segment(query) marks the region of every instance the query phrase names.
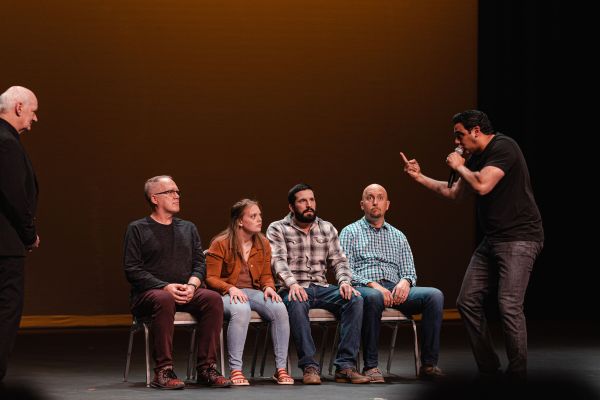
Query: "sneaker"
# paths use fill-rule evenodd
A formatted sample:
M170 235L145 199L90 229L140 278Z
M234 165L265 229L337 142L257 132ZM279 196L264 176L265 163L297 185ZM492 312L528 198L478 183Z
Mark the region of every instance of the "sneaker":
M197 383L213 387L223 388L232 386L232 382L226 378L217 370L212 366L202 369L198 369Z
M376 367L372 368L366 369L363 369L363 375L364 375L370 378L370 382L373 383L385 383L385 381L382 373L380 369Z
M431 380L439 378L446 376L445 375L442 370L438 367L433 365L422 365L419 371L419 379L427 380Z
M173 370L172 366L168 366L155 370L155 375L153 380L150 385L151 387L164 390L183 389L185 386L184 382L177 378L177 377Z
M344 383L361 384L368 383L372 380L368 377L359 373L355 368L345 368L347 369L336 370L335 375L335 381L339 383Z
M303 383L307 385L317 385L321 384L320 371L318 367L314 366L308 366L304 368L303 373Z

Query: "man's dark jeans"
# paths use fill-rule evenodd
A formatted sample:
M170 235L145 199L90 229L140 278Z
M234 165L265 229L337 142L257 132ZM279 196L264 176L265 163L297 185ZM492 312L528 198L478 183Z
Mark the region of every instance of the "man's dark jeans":
M356 367L356 361L360 340L363 311L363 297L353 295L350 300L345 300L341 297L338 286L332 285L325 287L312 284L306 289L308 301L301 302L288 300L289 291L284 289L281 293L284 302L288 309L290 327L298 355L298 366L302 369L309 366L321 367L314 358L316 350L312 336L308 312L312 308L321 308L332 312L340 321L340 339L336 358L334 363L338 369L343 369Z
M506 350L509 362L507 373L519 377L525 377L527 368L527 336L526 321L523 309L524 298L533 265L543 246L543 242L522 241L491 243L485 237L474 253L465 274L457 302L458 309L465 324L474 355L480 372L485 373L495 373L500 367L499 358L495 352L484 309L484 301L493 289L497 289L499 311L506 344Z
M408 297L405 302L393 307L408 315L422 314L421 327L421 360L423 364L436 366L438 362L440 346L440 334L443 317L444 296L440 290L432 287L417 287L411 287ZM381 318L384 307L383 295L375 289L367 287L356 287L361 292L364 302L364 311L362 332L364 356L364 369L370 369L378 366L379 339L381 327ZM392 281L380 281L379 284L392 291L395 285Z

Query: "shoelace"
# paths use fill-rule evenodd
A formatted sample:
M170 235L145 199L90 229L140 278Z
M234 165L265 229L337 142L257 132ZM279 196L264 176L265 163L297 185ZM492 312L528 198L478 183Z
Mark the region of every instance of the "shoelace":
M168 368L161 371L162 378L165 380L170 379L178 379L176 375L173 370L173 369Z
M206 375L212 380L219 378L220 376L219 372L214 368L212 367L208 367L206 370Z
M307 369L306 367L306 372L309 373L313 373L319 375L320 375L320 370L315 367L308 367Z

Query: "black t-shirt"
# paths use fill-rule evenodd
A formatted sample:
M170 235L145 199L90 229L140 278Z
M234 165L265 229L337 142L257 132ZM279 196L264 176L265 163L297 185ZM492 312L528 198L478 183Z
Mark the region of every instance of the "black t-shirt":
M489 240L493 242L522 241L544 241L544 236L541 217L535 201L531 185L529 173L524 157L517 143L511 138L498 132L486 147L482 153L473 155L466 163L466 167L473 171L479 171L488 166L493 166L501 169L505 174L496 185L492 191L485 195L477 197L476 203L478 218L484 233Z

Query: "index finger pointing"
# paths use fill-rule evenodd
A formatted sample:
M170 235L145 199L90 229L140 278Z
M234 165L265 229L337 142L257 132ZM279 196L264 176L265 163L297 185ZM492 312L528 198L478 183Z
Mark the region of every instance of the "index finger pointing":
M402 158L404 163L407 164L409 163L409 161L406 156L405 156L403 152L400 152L400 154Z

